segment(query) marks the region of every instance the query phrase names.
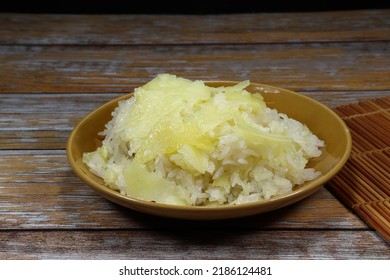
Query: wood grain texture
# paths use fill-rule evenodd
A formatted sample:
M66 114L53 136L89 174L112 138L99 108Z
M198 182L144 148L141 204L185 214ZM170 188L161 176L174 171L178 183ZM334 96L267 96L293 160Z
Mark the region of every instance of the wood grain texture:
M390 41L390 10L364 10L360 11L334 11L310 13L266 13L217 15L162 15L54 15L6 14L0 15L0 44L47 45L51 44L94 45L116 45L120 44L141 45L150 45L161 44L165 45L188 44L223 44L300 42L357 41Z
M378 97L390 96L390 10L360 10L311 13L281 13L191 16L187 15L66 15L0 14L0 259L270 259L390 259L390 246L372 229L338 200L327 185L302 201L279 210L249 217L224 221L190 221L161 218L136 212L110 202L93 191L74 174L66 158L65 144L73 127L89 112L111 99L129 92L153 78L159 73L167 72L192 79L213 80L245 80L282 87L300 92L332 107Z
M186 260L197 259L280 259L284 260L295 259L341 259L388 260L390 256L390 247L384 243L374 232L368 231L307 231L287 230L271 231L243 230L239 229L227 231L215 230L183 230L135 231L131 230L117 231L24 231L12 232L2 231L0 237L0 259L160 259L182 259Z
M142 228L164 228L179 229L184 227L251 228L324 228L330 227L339 228L363 229L367 227L340 203L324 188L309 198L286 209L275 211L270 214L259 215L246 219L236 219L234 223L228 221L216 222L202 222L180 221L168 219L159 219L117 206L97 194L84 183L73 173L66 157L65 151L57 150L31 151L26 150L22 151L0 151L0 198L2 202L0 206L0 230L5 229L88 229L110 228L115 229Z
M0 63L2 67L2 78L0 82L0 92L9 93L80 92L127 92L134 87L139 86L154 78L157 74L167 72L191 79L214 80L247 80L301 91L326 90L387 90L390 86L388 65L390 61L390 44L383 42L355 43L244 45L138 46L107 46L103 47L91 46L36 46L32 47L20 46L0 46Z
M5 149L9 150L16 149L64 149L71 131L84 116L101 105L126 93L103 93L85 94L81 93L61 94L0 94L0 149ZM341 91L321 92L302 92L306 95L323 103L331 108L340 105L353 103L371 98L377 98L386 96L390 96L390 91Z

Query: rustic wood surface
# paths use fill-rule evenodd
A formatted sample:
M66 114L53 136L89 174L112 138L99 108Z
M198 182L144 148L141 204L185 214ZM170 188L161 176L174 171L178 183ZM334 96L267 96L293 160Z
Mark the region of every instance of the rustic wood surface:
M167 72L192 79L215 80L250 80L256 82L283 87L301 92L333 108L339 105L390 95L390 10L359 10L347 11L296 13L263 13L220 15L60 15L38 14L0 14L0 259L317 259L390 259L390 245L336 198L326 185L313 195L293 205L268 213L226 221L189 221L155 217L130 210L112 203L95 193L74 174L66 158L65 145L71 130L85 114L115 97L131 91L154 77L158 73Z

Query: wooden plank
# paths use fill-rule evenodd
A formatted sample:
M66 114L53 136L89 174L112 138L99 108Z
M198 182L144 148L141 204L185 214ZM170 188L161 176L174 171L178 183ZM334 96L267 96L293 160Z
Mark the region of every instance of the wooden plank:
M64 149L70 133L74 126L89 112L116 97L120 96L125 93L106 93L84 94L80 93L60 94L18 94L0 94L0 149ZM315 92L302 92L302 93L317 100L330 107L346 104L355 103L362 100L390 96L390 91L345 91L325 92L321 91Z
M69 132L78 121L85 115L106 102L124 94L117 94L114 93L110 94L35 94L6 94L0 95L0 130L4 131L44 131L48 132L53 131L64 131ZM12 134L4 137L12 140Z
M96 94L92 95L74 94L57 94L53 95L47 94L14 94L10 95L0 95L0 149L64 149L70 133L73 128L80 119L89 112L106 102L122 94Z
M154 78L157 74L165 72L192 79L211 80L234 80L239 81L248 79L255 82L301 91L386 90L390 89L389 79L390 45L385 42L357 43L278 44L262 45L221 45L161 46L113 46L107 47L85 46L36 46L32 47L18 46L0 46L0 56L1 72L0 92L7 93L78 92L128 92Z
M295 204L272 212L234 220L198 222L161 218L136 212L109 202L83 183L72 171L66 158L65 143L72 128L87 113L100 105L145 83L159 73L168 72L193 79L212 80L249 80L303 92L330 106L335 106L365 99L389 95L390 29L390 10L309 13L193 16L122 15L118 16L98 15L60 15L0 14L0 259L234 259L390 259L390 245L335 198L326 186L306 199Z
M37 229L48 228L52 229L107 228L143 228L154 227L173 228L210 226L215 227L230 227L231 222L227 221L215 222L197 222L179 221L154 217L123 208L112 203L98 195L74 174L66 158L65 150L26 151L0 151L0 229ZM367 226L335 199L326 189L323 188L310 197L289 207L270 213L242 219L237 219L235 223L247 228L338 228L367 229Z
M259 231L243 230L239 226L232 230L180 230L140 231L136 230L108 231L6 231L1 232L0 239L0 259L160 259L280 259L284 260L293 259L355 259L388 260L390 256L390 246L374 233L369 231L289 231L282 230L278 231L270 230Z
M0 149L64 149L70 133L73 128L80 119L89 112L106 102L122 94L117 94L114 93L110 94L10 94L0 95Z
M0 44L46 45L50 44L105 45L129 44L134 45L162 44L166 45L185 44L218 44L294 42L309 42L390 40L390 10L333 11L296 13L267 13L203 15L94 15L0 14Z
M148 228L159 229L169 229L192 228L196 230L207 228L223 228L227 230L232 229L232 224L239 225L244 229L278 229L282 228L295 229L341 229L345 228L358 229L365 229L369 227L342 206L325 188L311 197L291 206L268 213L230 220L212 221L199 221L175 220L143 214L118 206L91 192L86 185L80 184L79 189L76 189L78 182L71 176L69 182L74 187L64 187L65 183L60 184L51 183L51 185L40 182L31 183L7 184L3 187L7 189L14 188L13 192L18 191L24 192L28 190L32 192L40 187L46 189L50 193L58 191L57 195L43 193L37 191L33 194L20 193L9 195L0 195L3 200L0 209L2 218L1 229L11 229L15 230L26 229L123 229L133 228L142 229Z
M124 95L133 91L132 87L129 92L119 93L82 93L78 92L66 93L58 93L54 94L48 93L44 94L18 93L8 94L0 93L0 113L2 124L1 128L7 127L7 120L11 126L15 125L14 117L10 116L13 114L17 117L22 119L26 129L33 127L35 125L29 124L28 118L39 117L42 115L49 114L56 115L71 115L78 119L99 106L113 99ZM301 91L300 93L312 98L331 108L334 108L341 105L345 105L355 103L366 100L380 98L390 96L390 89L388 90L368 91ZM54 130L55 128L51 126L50 128ZM43 129L41 126L39 129Z

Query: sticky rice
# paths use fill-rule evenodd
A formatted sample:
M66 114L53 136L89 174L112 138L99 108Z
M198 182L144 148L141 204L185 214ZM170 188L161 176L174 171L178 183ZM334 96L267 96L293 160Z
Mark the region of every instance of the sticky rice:
M176 205L213 206L229 204L239 204L269 199L292 191L293 186L315 179L320 173L306 166L311 158L320 156L324 142L311 132L307 126L277 111L266 106L261 93L250 93L244 89L251 83L245 81L227 87L210 87L200 80L193 81L170 74L160 74L148 83L135 89L131 98L120 101L101 135L105 138L98 150L83 154L83 160L94 174L103 178L106 185L124 195L148 201Z

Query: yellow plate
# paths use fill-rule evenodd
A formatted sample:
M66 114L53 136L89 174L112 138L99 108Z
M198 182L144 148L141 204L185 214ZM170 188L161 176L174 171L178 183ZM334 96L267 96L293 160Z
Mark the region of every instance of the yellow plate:
M230 205L214 207L190 206L176 206L144 201L123 195L106 187L102 179L90 172L88 168L82 161L82 156L84 152L94 151L102 143L97 134L103 130L106 123L112 118L111 113L117 106L119 100L131 98L132 94L128 94L113 100L101 106L84 117L72 131L67 143L67 156L71 166L76 174L93 189L110 201L137 211L155 215L174 218L200 220L226 219L247 216L274 210L294 203L312 194L327 182L340 170L347 160L350 154L352 141L348 128L341 118L332 110L319 102L302 94L276 87L255 83L251 83L247 90L251 92L261 92L267 105L307 125L311 131L326 143L321 156L309 162L308 166L312 167L323 174L313 180L294 187L292 192L272 199L238 205ZM223 86L230 86L238 83L233 81L215 81L205 83L212 87Z

